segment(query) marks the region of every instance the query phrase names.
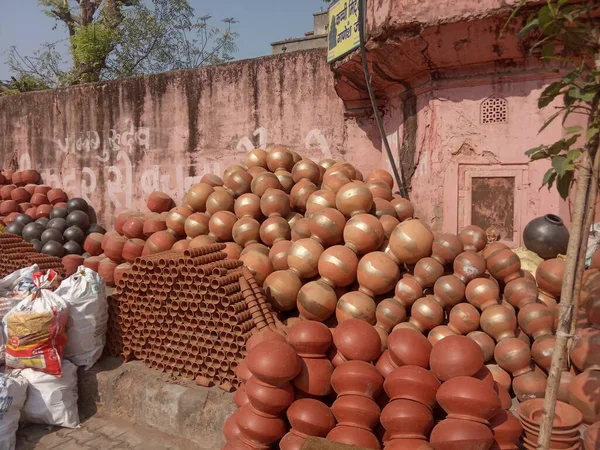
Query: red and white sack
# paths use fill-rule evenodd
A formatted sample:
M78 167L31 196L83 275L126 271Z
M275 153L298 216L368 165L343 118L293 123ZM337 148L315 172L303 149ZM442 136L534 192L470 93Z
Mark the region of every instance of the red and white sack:
M57 376L61 376L61 362L66 338L66 325L68 317L68 306L63 299L48 289L57 279L57 273L51 270L44 274L39 272L34 275L35 292L23 300L6 315L3 320L6 336L6 364L7 368L19 369L30 368L42 371Z
M75 273L63 281L55 293L61 297L67 304L69 309L69 316L67 324L67 341L64 352L64 358L68 359L77 366L84 366L86 370L92 367L102 354L105 345L108 314L108 307L104 280L94 271L81 265Z
M8 374L4 374L0 373L0 450L14 450L16 445L16 434L19 424L22 409L26 400L28 381L17 372Z

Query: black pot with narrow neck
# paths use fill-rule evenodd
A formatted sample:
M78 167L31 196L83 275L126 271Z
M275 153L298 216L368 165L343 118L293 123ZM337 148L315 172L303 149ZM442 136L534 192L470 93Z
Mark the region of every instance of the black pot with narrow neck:
M562 220L559 216L552 214L548 214L537 218L528 223L523 232L523 240L525 245L528 250L532 251L542 258L547 259L555 258L560 254L566 254L569 240L569 232Z

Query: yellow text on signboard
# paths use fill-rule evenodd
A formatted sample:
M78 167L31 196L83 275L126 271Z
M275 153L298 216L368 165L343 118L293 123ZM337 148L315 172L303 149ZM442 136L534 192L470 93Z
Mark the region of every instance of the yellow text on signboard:
M359 25L360 15L359 0L338 0L331 5L328 11L329 23L328 46L328 56L327 61L331 62L343 56L356 48L360 45L359 32Z

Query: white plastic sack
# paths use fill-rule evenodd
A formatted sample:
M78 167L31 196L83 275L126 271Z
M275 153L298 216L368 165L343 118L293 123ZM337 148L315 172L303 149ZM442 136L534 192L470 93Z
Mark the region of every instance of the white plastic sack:
M75 428L80 424L77 403L78 398L77 385L77 366L64 359L62 369L62 378L31 369L25 369L19 372L29 383L27 390L27 397L21 415L21 422L38 423L71 428Z
M12 291L30 291L34 289L33 278L33 274L39 271L39 267L35 264L29 267L23 268L13 272L0 280L0 296L7 296Z
M16 370L13 374L4 374L0 373L0 450L14 450L16 443L16 432L18 428L22 409L26 400L27 386L27 380L18 373Z
M67 303L69 310L69 316L67 324L67 343L64 349L64 356L77 366L84 366L86 370L92 367L102 354L106 339L106 334L108 315L108 307L104 280L96 272L81 265L74 274L63 281L55 293Z

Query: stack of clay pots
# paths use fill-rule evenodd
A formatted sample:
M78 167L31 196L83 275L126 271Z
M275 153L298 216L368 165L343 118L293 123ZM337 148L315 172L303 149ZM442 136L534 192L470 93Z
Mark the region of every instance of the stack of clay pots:
M225 260L224 244L213 244L205 247L185 250L183 254L171 252L137 258L130 268L116 274L117 291L109 303L109 324L107 346L110 354L121 356L125 361L134 358L145 361L150 367L175 375L197 380L199 384L208 385L214 383L228 392L239 385L234 372L244 353L246 341L255 329L277 328L273 315L259 292L255 295L252 289L258 286L249 272L244 275L241 260Z
M550 439L550 449L560 449L577 450L581 449L580 434L579 428L583 419L581 412L576 408L558 400L555 409L555 416ZM528 450L536 450L539 436L540 423L544 399L531 399L525 401L519 405L518 412L519 418L524 430L523 447Z
M44 271L51 269L62 275L66 275L60 258L39 254L31 244L26 242L20 237L16 235L8 233L0 233L0 279L19 269L31 266L36 263L40 269Z

